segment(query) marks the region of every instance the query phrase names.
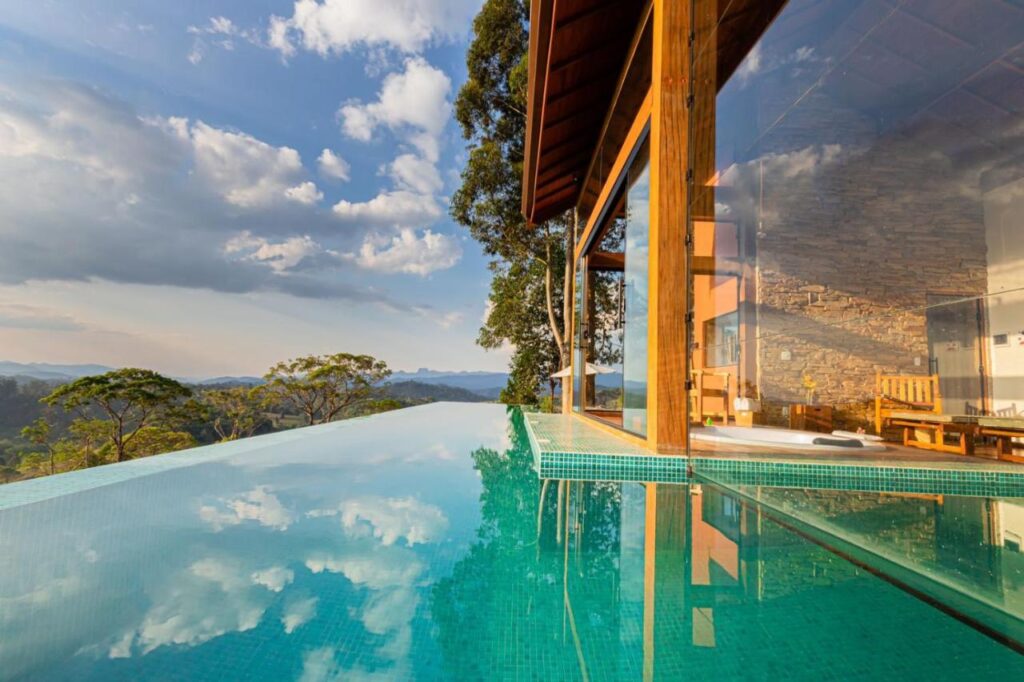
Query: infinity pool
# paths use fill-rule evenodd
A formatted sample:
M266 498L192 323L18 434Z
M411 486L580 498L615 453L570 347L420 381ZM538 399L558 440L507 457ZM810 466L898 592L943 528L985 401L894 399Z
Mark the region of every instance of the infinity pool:
M698 475L688 485L538 480L520 413L493 405L438 404L0 488L0 678L35 680L305 680L474 679L599 680L644 679L1020 679L1024 669L1019 636L1024 612L1024 500L719 485Z

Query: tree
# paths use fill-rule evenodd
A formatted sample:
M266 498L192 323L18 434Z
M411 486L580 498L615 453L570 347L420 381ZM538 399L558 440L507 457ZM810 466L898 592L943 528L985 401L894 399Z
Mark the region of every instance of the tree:
M159 426L145 426L138 430L127 446L129 458L135 458L144 457L196 447L198 443L192 435L186 432Z
M221 441L228 441L251 436L266 421L259 402L258 390L240 386L230 388L209 390L202 392L201 401L208 410L212 426Z
M339 353L333 355L307 356L282 362L272 367L264 377L265 383L258 390L268 405L284 405L292 407L304 416L308 425L328 422L337 418L343 411L374 397L377 386L391 374L385 363L371 356Z
M67 429L72 438L59 441L58 445L66 449L65 459L75 462L71 468L88 468L105 463L110 453L109 425L105 419L84 419L80 418L74 420Z
M491 259L492 279L489 313L480 337L481 346L493 348L509 344L513 347L510 381L505 394L535 404L537 387L543 379L570 363L568 292L571 279L571 263L565 255L572 250L573 224L567 215L530 227L520 212L527 98L527 9L523 0L487 0L473 22L474 36L467 53L467 79L455 101L455 114L468 145L468 159L451 202L451 216L466 228ZM537 327L534 307L544 312L544 323ZM525 288L518 290L507 285L509 277ZM549 363L552 354L558 361Z
M191 395L191 391L180 383L151 370L125 368L99 375L87 376L61 386L41 400L48 405L58 405L68 412L74 411L83 419L89 419L96 410L108 421L110 441L116 453L116 462L122 462L129 458L128 445L140 430L157 422L176 406Z
M22 428L21 433L22 438L34 444L45 448L49 464L49 474L55 474L55 452L54 443L51 439L52 426L44 417L39 417L29 425Z

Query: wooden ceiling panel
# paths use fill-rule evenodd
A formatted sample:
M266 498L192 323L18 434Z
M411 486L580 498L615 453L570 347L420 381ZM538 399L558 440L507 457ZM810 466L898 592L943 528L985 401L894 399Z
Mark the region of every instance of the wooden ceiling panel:
M637 22L645 3L641 0L534 0L531 7L530 103L524 172L523 211L530 222L540 222L569 208L574 204L613 94Z

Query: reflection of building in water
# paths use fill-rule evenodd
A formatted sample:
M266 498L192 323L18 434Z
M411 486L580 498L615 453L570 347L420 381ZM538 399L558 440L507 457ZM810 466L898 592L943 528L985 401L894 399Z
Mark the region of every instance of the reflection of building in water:
M928 585L965 590L972 605L979 598L1007 614L1024 614L1024 558L1018 543L1024 527L1024 504L989 499L935 495L854 493L832 490L752 488L744 492L767 502L766 509L715 485L624 484L567 482L550 486L562 523L549 516L542 518L542 544L562 561L563 617L560 636L585 671L608 653L593 648L613 631L623 654L615 658L616 676L670 679L683 675L698 660L721 674L742 661L742 652L776 649L793 644L790 635L811 622L818 642L892 636L895 615L872 610L890 606L896 587L873 576L878 571L919 594L931 595ZM887 549L896 549L900 558L898 572L890 576ZM596 561L611 551L616 563ZM908 596L928 612L934 607Z

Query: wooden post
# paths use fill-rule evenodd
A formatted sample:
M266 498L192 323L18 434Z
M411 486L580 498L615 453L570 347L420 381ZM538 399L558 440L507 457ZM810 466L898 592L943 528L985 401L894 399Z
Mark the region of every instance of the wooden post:
M648 382L648 443L660 453L684 453L687 445L687 338L688 280L686 248L688 188L686 183L688 131L689 57L690 3L676 0L654 0L653 15L652 107L650 129L650 206Z

